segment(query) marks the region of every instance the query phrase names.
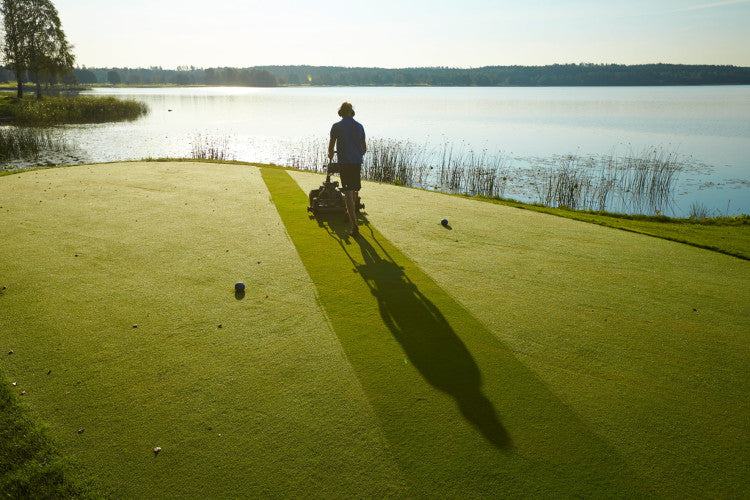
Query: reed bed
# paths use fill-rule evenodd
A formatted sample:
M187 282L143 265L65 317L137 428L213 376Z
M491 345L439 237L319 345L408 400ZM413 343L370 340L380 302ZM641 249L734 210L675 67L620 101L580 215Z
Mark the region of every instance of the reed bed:
M205 136L201 134L196 134L190 139L191 147L191 158L196 159L201 159L225 161L235 160L229 149L229 139L225 136Z
M503 155L489 155L485 149L480 153L455 148L449 144L437 149L424 144L418 144L414 142L388 139L370 139L368 143L368 150L362 166L362 179L412 187L424 188L486 196L503 196L509 180L509 161ZM286 146L287 156L284 163L296 169L322 172L328 163L327 150L327 141L316 139L305 139Z
M480 196L501 198L505 196L505 191L510 179L510 161L507 157L500 153L491 156L485 149L478 153L473 150L466 150L462 147L457 150L453 144L445 144L440 151L436 177L438 184L434 187L442 191Z
M661 148L651 148L638 155L630 153L623 157L617 157L613 154L597 157L581 157L573 154L557 158L552 167L538 171L538 178L534 184L539 202L549 207L564 207L572 209L604 211L613 204L619 204L625 211L658 214L667 209L672 201L678 175L685 165L678 160L675 152L668 152Z
M14 98L5 98L0 106L0 113L15 125L28 126L51 126L65 124L99 123L121 121L134 120L148 113L148 107L143 103L131 100L123 100L112 97L95 97L87 96L65 97L45 96L42 100L31 97L19 100Z
M425 148L408 141L392 141L379 139L370 141L368 152L362 167L362 175L365 179L375 181L407 186L419 186L424 183L425 174L428 168L425 162Z
M659 215L668 208L673 200L678 177L685 164L676 154L659 147L650 148L639 153L628 151L623 155L610 154L597 156L566 155L545 159L513 159L501 152L493 154L486 150L476 151L465 146L446 143L437 148L408 141L385 139L370 139L362 168L362 179L452 193L504 199L508 191L525 199L551 207L565 207L578 210L611 211ZM329 161L327 153L328 141L320 138L309 138L280 144L276 155L280 163L301 170L324 172ZM223 160L231 159L226 138L196 135L192 142L192 158ZM522 167L512 163L517 160L532 166Z
M75 149L57 130L7 126L2 126L0 130L0 161L4 165L13 160L35 159L50 152L59 153L70 153Z

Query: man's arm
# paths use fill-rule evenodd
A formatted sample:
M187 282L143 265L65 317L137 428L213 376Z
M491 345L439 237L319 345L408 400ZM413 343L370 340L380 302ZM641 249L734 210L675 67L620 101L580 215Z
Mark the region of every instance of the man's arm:
M331 137L328 148L328 154L329 160L332 160L334 155L334 151L336 140L334 137Z
M364 155L367 151L366 141L363 138L362 143L362 149Z

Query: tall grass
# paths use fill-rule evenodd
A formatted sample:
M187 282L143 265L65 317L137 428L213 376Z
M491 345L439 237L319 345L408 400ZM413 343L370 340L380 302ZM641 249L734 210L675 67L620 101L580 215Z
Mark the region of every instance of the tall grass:
M456 149L453 144L445 144L440 152L435 178L438 182L436 187L443 191L489 197L504 197L509 178L509 160L501 154L493 155L488 154L486 149L478 153L472 150Z
M42 99L30 97L19 100L15 98L7 97L0 102L0 115L15 125L30 126L50 126L64 124L98 123L128 120L134 120L148 113L148 107L143 103L131 100L122 100L111 97L97 97L87 96L65 97L46 96Z
M679 174L686 164L674 153L660 147L650 148L638 153L628 151L623 155L582 156L574 154L533 160L533 168L517 168L510 157L502 153L491 154L485 149L477 151L447 142L437 148L408 141L385 139L370 139L362 168L362 178L367 180L490 198L505 198L507 191L550 207L564 207L572 209L602 211L612 210L631 213L660 214L671 206ZM311 138L282 144L276 156L281 163L302 170L322 172L328 163L327 140ZM230 159L227 138L197 136L192 141L192 157L198 159Z
M672 201L676 180L684 165L677 160L675 152L668 152L660 148L651 148L638 155L630 153L623 157L617 157L612 154L599 157L581 157L573 154L557 158L553 167L538 171L538 179L534 184L539 202L547 206L604 211L615 198L628 212L653 213L661 213Z
M205 136L201 134L196 134L191 139L191 158L196 159L203 159L225 161L229 161L234 159L230 153L228 145L229 139L225 136L215 137L217 136Z
M408 186L419 185L423 183L426 169L424 148L408 141L391 141L379 139L370 142L365 160L362 167L362 175L364 179Z
M491 196L503 196L509 180L509 161L501 155L488 155L485 149L481 153L467 152L457 149L452 145L446 144L440 149L435 149L409 141L385 139L373 139L368 141L368 151L364 158L362 169L363 179L412 187L429 188L454 192L464 192L476 195ZM310 139L296 142L287 146L286 164L297 169L321 172L328 163L326 142L316 139Z
M42 154L51 152L60 153L71 153L75 148L64 139L60 132L49 129L43 129L20 127L5 126L0 128L0 162L5 163L14 160L20 160L32 158L37 158Z

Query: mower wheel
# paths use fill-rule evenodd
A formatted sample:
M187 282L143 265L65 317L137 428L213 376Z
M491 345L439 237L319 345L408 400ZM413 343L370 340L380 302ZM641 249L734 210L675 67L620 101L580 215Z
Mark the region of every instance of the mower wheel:
M321 189L314 189L309 192L309 199L310 207L315 207L317 203L317 198L319 194L320 190ZM316 202L312 201L316 199Z

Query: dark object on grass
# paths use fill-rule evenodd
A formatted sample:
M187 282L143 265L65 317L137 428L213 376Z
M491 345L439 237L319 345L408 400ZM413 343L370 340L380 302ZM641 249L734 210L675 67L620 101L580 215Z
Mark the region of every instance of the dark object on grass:
M10 355L14 354L14 351L12 350L11 349L8 353L8 355Z
M320 213L339 212L346 212L344 193L340 190L338 181L331 181L331 174L340 173L338 163L329 163L327 167L327 174L324 182L318 189L314 189L309 192L309 205L306 210L316 216ZM357 212L364 209L365 207L358 195L355 201L355 208Z
M448 220L446 219L442 219L441 222L442 225L446 227L448 226Z
M86 429L82 428L78 430L77 433L79 434L83 434L85 430Z
M245 284L242 282L238 282L236 283L235 284L235 292L243 292L245 289Z
M155 447L153 451L155 456L159 454L159 453L162 449L162 448L158 446L156 447Z

